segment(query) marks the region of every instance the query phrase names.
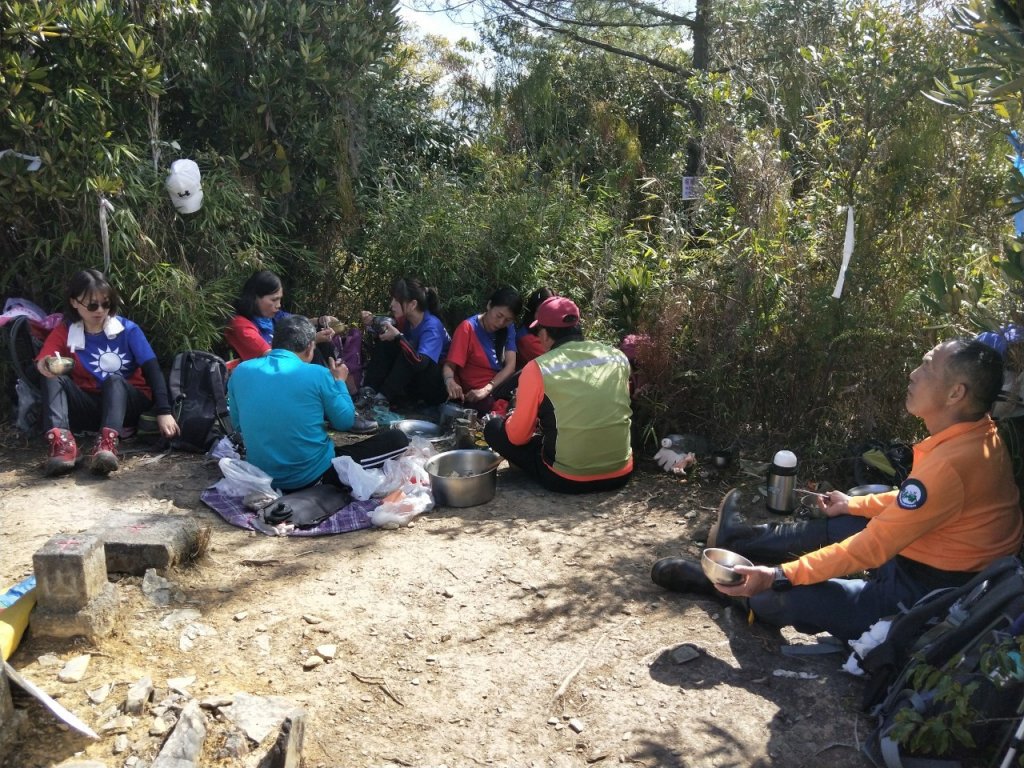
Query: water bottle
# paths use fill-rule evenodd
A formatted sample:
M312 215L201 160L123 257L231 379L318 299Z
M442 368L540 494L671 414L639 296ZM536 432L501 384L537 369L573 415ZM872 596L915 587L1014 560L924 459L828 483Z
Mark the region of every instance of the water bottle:
M781 450L776 453L768 470L766 506L769 512L781 515L791 514L794 510L796 505L795 492L797 468L797 457L791 451Z

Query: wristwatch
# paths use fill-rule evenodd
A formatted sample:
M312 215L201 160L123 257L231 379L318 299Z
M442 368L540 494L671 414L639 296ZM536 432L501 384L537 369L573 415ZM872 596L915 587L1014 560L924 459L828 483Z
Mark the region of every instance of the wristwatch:
M781 567L777 566L774 569L774 578L771 587L772 591L780 592L789 590L794 586L786 575Z

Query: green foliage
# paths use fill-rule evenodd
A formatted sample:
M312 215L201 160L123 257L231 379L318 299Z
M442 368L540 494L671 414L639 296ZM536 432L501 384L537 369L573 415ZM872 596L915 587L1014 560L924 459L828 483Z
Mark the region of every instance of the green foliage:
M979 710L976 694L982 684L982 676L997 688L1018 685L1021 678L1021 655L1024 645L1020 638L1010 638L979 648L978 675L971 677L957 670L963 665L963 655L938 668L919 661L908 680L908 687L930 702L928 716L910 707L902 708L896 715L890 737L914 754L943 756L966 748L976 758L998 745L977 743L971 729L992 717L993 713Z

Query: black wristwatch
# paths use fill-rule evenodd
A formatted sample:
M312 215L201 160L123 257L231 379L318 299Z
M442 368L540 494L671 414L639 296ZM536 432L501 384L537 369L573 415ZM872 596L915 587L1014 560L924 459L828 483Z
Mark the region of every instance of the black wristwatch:
M789 590L794 586L786 575L781 567L777 566L774 569L774 579L770 588L774 591L780 592Z

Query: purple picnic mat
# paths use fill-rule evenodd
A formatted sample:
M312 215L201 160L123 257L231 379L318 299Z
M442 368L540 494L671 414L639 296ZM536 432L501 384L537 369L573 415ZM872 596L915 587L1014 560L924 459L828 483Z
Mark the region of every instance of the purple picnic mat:
M287 532L287 536L319 536L343 533L373 527L368 513L380 504L380 500L373 499L365 501L353 500L313 528L295 528ZM201 493L200 499L230 524L247 530L258 530L250 523L257 515L244 506L242 497L223 494L211 487Z

